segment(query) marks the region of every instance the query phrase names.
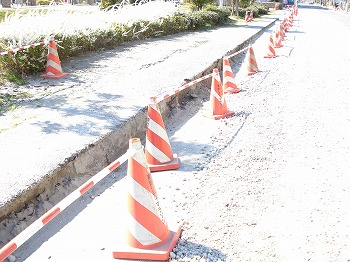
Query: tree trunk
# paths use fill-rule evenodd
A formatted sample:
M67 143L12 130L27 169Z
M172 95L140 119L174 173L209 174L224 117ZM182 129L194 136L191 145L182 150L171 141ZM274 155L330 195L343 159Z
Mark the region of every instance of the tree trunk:
M11 0L2 0L2 7L5 8L11 8Z
M36 6L36 0L28 0L28 5L31 6Z
M239 15L238 8L238 4L239 0L235 0L235 11L237 18Z

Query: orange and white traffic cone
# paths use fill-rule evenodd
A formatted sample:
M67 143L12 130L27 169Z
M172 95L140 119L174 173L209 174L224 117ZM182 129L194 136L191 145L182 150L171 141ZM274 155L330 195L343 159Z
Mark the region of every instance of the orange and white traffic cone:
M150 171L148 167L141 143L139 138L134 138L129 140L129 153L127 177L127 200L126 227L124 239L118 243L116 250L112 252L113 258L120 259L160 260L164 261L169 259L170 253L175 246L181 233L181 228L177 225L168 226L161 209Z
M247 53L246 60L245 59L247 67L248 75L252 75L258 72L259 71L255 57L255 55L252 47L250 44L250 46Z
M245 16L245 21L248 22L249 22L250 15L249 17L249 15L250 11L246 11Z
M294 14L296 17L298 14L298 7L299 6L295 5Z
M210 99L211 108L212 108L210 112L204 114L205 116L216 120L219 119L231 116L235 114L235 112L228 110L223 90L220 77L219 72L217 68L214 68L213 71Z
M253 11L254 10L250 11L249 20L250 21L254 20L253 19Z
M289 17L289 26L292 27L293 25L293 13L291 13L291 15Z
M285 32L288 32L290 27L289 22L289 21L286 17L284 20L284 24Z
M48 48L48 53L46 69L46 73L42 75L40 75L41 78L45 78L58 79L64 77L68 75L67 73L63 73L55 42L53 36L51 36L51 37Z
M179 166L179 162L176 154L173 154L168 137L161 114L160 113L158 105L156 103L155 98L151 98L151 102L148 107L147 129L146 134L146 138L145 153L148 164L151 172L169 170L177 169Z
M236 93L240 92L240 90L237 86L234 79L234 75L231 68L230 63L227 57L224 57L223 60L223 89L225 94L228 93L233 94L231 93Z
M278 26L277 29L275 37L276 37L275 43L274 46L276 48L281 48L283 46L282 43L282 33L280 29L280 26Z
M266 53L264 57L265 58L276 58L276 55L273 42L273 38L272 35L270 35L269 40L269 41Z
M283 22L281 23L280 24L280 31L281 41L285 40L284 39L285 33L285 27Z

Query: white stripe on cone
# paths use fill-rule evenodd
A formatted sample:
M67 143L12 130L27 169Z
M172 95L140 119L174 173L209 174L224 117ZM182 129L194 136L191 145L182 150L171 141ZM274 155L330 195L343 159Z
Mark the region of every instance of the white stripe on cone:
M223 67L223 71L231 71L232 70L230 66L228 65L224 65Z
M146 158L143 152L143 148L142 145L140 148L142 149L134 148L133 148L129 146L129 156L130 156L137 162L149 171L148 162L147 164ZM141 153L137 152L139 151L142 151Z
M224 82L228 82L235 83L234 77L233 79L231 76L227 76L224 78Z
M48 60L47 62L47 66L51 66L57 70L61 72L62 72L62 69L60 65L51 60Z
M256 67L254 67L256 66L251 63L249 61L248 63L252 70L256 72L257 70L258 72L258 68Z
M58 57L58 53L57 50L49 46L49 53L55 55L53 56Z
M215 90L215 88L213 88L213 94L216 99L222 104L224 104L224 97L220 97L220 96ZM221 80L219 74L214 74L213 76L216 81L220 83L221 83Z
M140 204L151 212L158 217L160 217L160 216L155 205L154 206L155 198L152 193L147 190L138 183L130 176L128 178L128 188L130 188L133 190L128 190L128 193Z
M128 212L127 213L126 217L127 223L127 227L130 233L144 246L149 245L155 244L161 242L161 240L146 229Z
M165 154L155 146L148 140L147 141L147 151L156 159L161 163L166 163L171 161L167 155Z
M152 132L156 134L169 144L170 144L170 142L168 138L168 136L165 130L157 123L150 118L148 118L148 129L152 131Z

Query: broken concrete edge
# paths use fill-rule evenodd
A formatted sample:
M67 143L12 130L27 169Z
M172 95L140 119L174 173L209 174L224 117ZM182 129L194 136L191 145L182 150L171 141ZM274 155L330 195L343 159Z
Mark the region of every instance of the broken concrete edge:
M70 177L75 177L87 175L91 177L97 173L113 161L122 155L127 151L129 139L137 136L142 142L145 138L147 125L147 107L144 107L136 114L114 128L115 129L99 139L93 144L91 144L67 158L53 170L44 176L41 180L36 182L31 185L24 191L20 192L2 206L0 208L0 221L8 217L12 214L19 212L26 207L27 204L34 202L37 197L45 191L47 195L53 193L56 184ZM188 95L199 93L202 87L210 90L210 78L197 84L183 90L163 100L158 102L159 107L163 118L168 116L171 110L179 106L181 102L185 101ZM272 26L279 18L274 18L267 26L263 27L256 33L231 50L224 54L204 70L190 79L191 81L199 78L212 72L214 68L218 68L219 72L222 71L222 57L232 54L246 47L250 44L268 28ZM57 203L52 203L55 205L64 198L57 200ZM72 188L72 192L77 188ZM86 180L90 179L87 176Z

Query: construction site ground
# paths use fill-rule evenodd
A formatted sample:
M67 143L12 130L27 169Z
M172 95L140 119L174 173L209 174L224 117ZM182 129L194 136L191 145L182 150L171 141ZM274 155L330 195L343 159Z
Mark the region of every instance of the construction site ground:
M33 94L31 98L17 104L15 109L0 115L1 129L0 137L2 149L0 153L2 183L0 183L0 218L20 209L27 203L45 190L49 191L61 178L93 175L126 151L129 137L144 136L146 120L145 110L151 96L157 96L165 90L172 90L186 83L185 79L192 79L211 72L218 64L223 55L248 43L253 37L276 20L279 15L271 15L243 27L225 27L199 32L185 33L149 40L130 43L113 50L82 56L62 64L63 70L70 76L58 80L42 79L37 75L29 78L26 86L18 88L12 92L25 92ZM177 101L172 104L167 101L172 106L176 106Z
M8 163L11 158L7 157L4 166L14 166L24 174L30 170L53 170L60 166L67 169L58 159L65 149L70 150L63 163L73 162L68 178L53 184L54 188L38 195L37 200L1 222L0 241L8 240L67 194L90 176L89 169L96 173L119 155L125 152L129 138L144 133L148 98L185 82L211 72L214 66L221 70L222 56L251 37L260 72L248 77L243 63L244 53L230 61L241 93L226 96L228 107L237 113L232 117L216 121L202 116L209 108L209 80L167 101L160 106L169 114L165 120L173 150L180 157L180 169L172 171L152 173L162 207L169 221L177 222L183 229L180 241L171 254L172 261L349 261L350 249L347 242L350 225L347 205L349 164L349 110L347 81L348 55L340 51L346 49L346 35L338 33L348 30L348 17L316 6L299 7L299 13L281 48L276 50L277 58L264 58L274 19L270 15L245 27L235 28L226 27L198 33L183 34L130 44L119 49L96 54L93 58L80 58L95 69L91 71L80 68L84 63L73 61L63 67L71 76L46 87L52 93L37 100L38 106L20 108L2 117L9 117L16 112L30 112L22 123L0 134L35 130L31 137L36 143L29 145L28 138L15 140L30 152L22 158L26 164L17 160L17 165ZM73 204L15 252L11 258L21 261L113 261L111 253L122 239L126 163ZM328 49L327 42L319 38L323 33L337 40L338 49L333 51L333 56L323 56L319 53ZM30 82L40 90L42 81L34 77ZM40 157L56 156L44 163L38 160L36 154ZM102 154L104 161L99 161L89 149ZM123 58L124 63L109 62L113 57ZM41 180L29 178L24 184L29 185ZM2 191L16 188L17 184L8 184ZM113 133L117 127L126 128L121 134ZM49 180L50 171L41 173ZM330 68L325 63L336 67L336 73ZM51 144L45 137L53 137Z

